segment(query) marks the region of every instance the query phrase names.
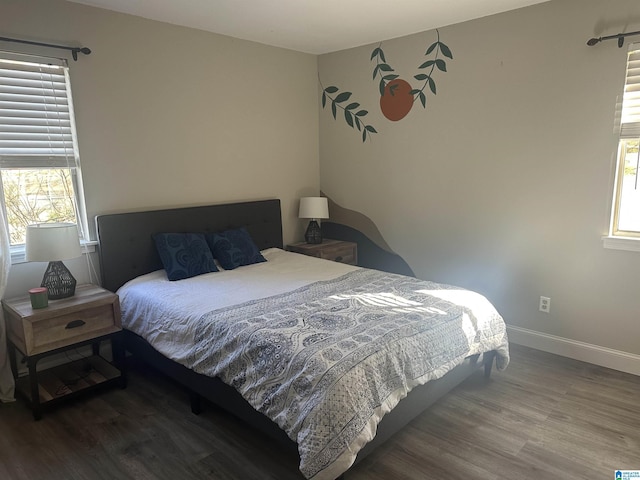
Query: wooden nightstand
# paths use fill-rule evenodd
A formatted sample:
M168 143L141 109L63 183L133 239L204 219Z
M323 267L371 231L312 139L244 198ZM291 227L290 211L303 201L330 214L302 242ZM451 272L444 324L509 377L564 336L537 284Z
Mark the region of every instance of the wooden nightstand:
M61 300L50 300L47 307L40 309L32 309L29 296L2 300L7 328L7 336L11 366L16 382L16 392L27 400L37 421L42 417L42 408L94 389L116 383L124 388L126 384L119 299L117 295L94 285L77 286L75 295ZM39 359L79 347L92 344L93 354L55 367L39 371L36 367ZM16 350L21 352L28 367L29 376L18 377ZM102 341L110 341L113 359L112 364L100 355L99 348Z
M303 242L287 245L287 250L298 253L352 265L357 265L357 244L353 242L343 241L328 239L324 239L322 243L318 244L309 244Z

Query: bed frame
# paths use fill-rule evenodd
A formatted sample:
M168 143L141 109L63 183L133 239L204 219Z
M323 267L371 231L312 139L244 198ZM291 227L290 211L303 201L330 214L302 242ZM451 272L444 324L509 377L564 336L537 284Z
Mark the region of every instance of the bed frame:
M114 292L128 281L136 277L163 268L152 240L152 234L163 232L215 232L233 228L246 227L254 241L260 249L274 247L283 248L280 199L158 210L101 215L96 217L102 280L102 287ZM282 442L284 447L297 450L296 445L274 422L255 410L233 389L217 378L211 378L197 373L163 356L142 338L125 329L125 344L128 351L186 387L190 393L192 411L198 414L201 410L201 398L206 399L245 421L257 429ZM491 352L482 356L474 355L441 378L413 389L379 424L376 437L359 452L356 463L436 401L484 365L485 377L489 377L495 353Z

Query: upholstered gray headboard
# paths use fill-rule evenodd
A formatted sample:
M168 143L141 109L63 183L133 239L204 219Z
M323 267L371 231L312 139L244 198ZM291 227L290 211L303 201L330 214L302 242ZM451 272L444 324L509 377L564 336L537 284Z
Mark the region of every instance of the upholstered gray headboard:
M111 291L115 291L126 282L136 277L163 268L152 238L152 234L164 232L216 232L234 228L246 227L258 248L283 247L282 225L280 199L158 210L100 215L95 218L99 244L98 248L101 267L102 286Z

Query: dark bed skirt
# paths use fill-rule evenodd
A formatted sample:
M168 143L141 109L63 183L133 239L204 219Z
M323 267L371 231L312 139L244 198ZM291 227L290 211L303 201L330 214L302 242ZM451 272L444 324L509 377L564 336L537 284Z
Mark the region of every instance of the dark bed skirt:
M124 329L125 347L135 358L143 361L184 386L190 395L192 412L198 414L201 410L201 399L207 400L244 421L253 427L280 442L284 448L297 451L296 443L271 420L256 410L235 390L227 385L218 378L212 378L195 372L163 356L141 337L130 331ZM484 366L485 377L489 377L495 353L491 352L486 354L470 356L460 365L456 367L441 378L414 388L391 412L387 413L378 426L376 437L359 452L356 463L364 458L372 451L413 419L475 372Z
M289 448L297 451L296 444L272 421L256 410L234 389L223 382L217 377L213 378L198 373L166 357L153 348L146 340L134 333L125 329L124 333L126 350L136 357L184 386L190 395L192 413L199 414L201 410L201 399L205 399L243 420L255 428L274 438Z

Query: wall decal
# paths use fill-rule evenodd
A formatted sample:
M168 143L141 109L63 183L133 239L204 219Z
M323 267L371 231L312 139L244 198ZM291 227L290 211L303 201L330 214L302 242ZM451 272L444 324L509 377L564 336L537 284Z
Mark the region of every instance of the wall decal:
M322 233L328 238L339 240L353 241L358 244L358 265L361 266L415 277L415 273L403 258L398 254L394 252L385 240L375 223L368 217L360 212L348 209L336 203L321 190L320 195L328 198L331 219L322 221Z
M410 111L415 101L419 99L425 109L426 107L426 95L424 91L427 86L434 95L436 94L436 85L433 76L435 68L443 72L447 72L446 62L440 55L453 59L452 53L448 46L440 41L439 32L436 28L437 40L426 49L425 57L434 54L434 58L424 62L418 68L422 70L428 70L428 73L419 73L414 75L414 79L423 82L421 88L413 89L407 81L401 78L387 62L381 44L372 51L370 60L376 60L376 65L373 70L373 79L379 76L380 108L384 116L391 121L398 121L405 117Z
M419 99L425 109L427 101L425 90L427 86L432 93L436 95L436 85L433 75L436 68L443 72L447 71L446 61L439 56L453 59L452 51L440 39L439 32L436 28L437 40L427 48L425 56L433 56L417 68L424 71L414 75L414 79L422 83L421 88L413 88L411 84L399 76L387 62L381 44L372 51L370 60L376 60L376 64L373 70L373 79L379 76L380 109L384 116L391 121L398 121L405 117L411 110L415 102ZM352 97L352 92L346 91L340 92L339 88L333 85L325 88L319 79L322 90L322 109L330 102L333 118L337 119L338 109L342 110L344 119L349 126L361 132L363 142L371 138L372 133L379 133L373 126L364 121L369 112L360 108L361 104L356 102L346 103Z
M323 89L322 98L322 106L324 110L328 98L331 103L331 111L335 120L337 117L337 109L339 108L344 111L344 118L348 125L362 132L362 141L365 142L370 135L377 132L373 126L364 123L364 117L368 114L368 110L358 109L361 105L356 102L349 103L345 106L341 105L348 100L352 94L351 92L344 92L338 93L339 89L335 86L323 87L322 82L319 83ZM335 96L331 95L338 94Z

